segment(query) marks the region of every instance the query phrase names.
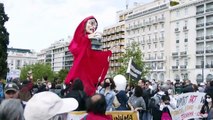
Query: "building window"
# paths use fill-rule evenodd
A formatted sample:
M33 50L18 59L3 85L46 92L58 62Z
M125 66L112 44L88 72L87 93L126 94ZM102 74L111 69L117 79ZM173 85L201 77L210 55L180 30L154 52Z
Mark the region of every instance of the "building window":
M187 27L188 22L189 21L185 20L185 27Z
M162 23L161 26L162 30L164 27L164 23Z
M176 22L176 28L179 28L179 22Z
M176 66L179 66L179 59L177 59L176 62Z
M179 43L179 40L176 40L176 43Z
M161 48L165 47L164 46L164 43L162 41L161 43Z
M151 25L149 28L149 31L151 31Z
M155 25L155 30L157 30L157 25Z
M176 51L179 52L179 45L176 45Z
M148 48L151 49L151 45L149 43Z
M157 43L155 43L155 48L157 48Z

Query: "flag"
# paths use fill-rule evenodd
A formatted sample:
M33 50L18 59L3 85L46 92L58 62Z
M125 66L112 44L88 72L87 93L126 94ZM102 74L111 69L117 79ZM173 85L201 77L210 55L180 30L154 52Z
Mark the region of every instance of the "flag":
M142 69L139 68L132 59L131 57L128 65L127 72L130 76L132 79L136 80L140 80L141 78Z

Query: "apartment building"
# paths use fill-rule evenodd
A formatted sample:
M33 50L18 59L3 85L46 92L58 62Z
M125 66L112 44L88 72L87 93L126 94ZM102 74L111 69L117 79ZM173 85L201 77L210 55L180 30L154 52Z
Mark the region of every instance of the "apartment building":
M15 70L20 69L25 66L28 65L35 64L37 61L37 54L32 50L28 49L12 48L8 48L7 50L8 56L7 61L9 70L12 71L10 70Z
M122 56L125 51L125 21L126 17L130 14L131 10L132 9L128 9L126 10L118 11L117 14L117 23L116 23L113 25L109 26L105 28L104 27L103 34L103 40L101 41L102 43L102 49L104 50L108 50L109 48L112 52L112 56L110 60L110 67L108 71L108 74L109 76L116 72L120 67L121 65L118 61L119 58L122 57Z
M128 15L126 21L125 19L126 31L126 43L128 46L132 42L134 41L139 43L140 44L140 48L143 54L143 60L148 68L150 68L150 70L147 76L146 75L147 79L151 79L162 80L166 79L166 78L168 71L167 71L169 66L168 66L169 58L168 60L167 56L169 53L169 46L170 42L169 37L170 14L169 9L170 5L168 1L164 0L157 0L155 1L147 4L143 4L134 8L132 11L132 13Z
M71 37L67 37L69 38L63 39L56 41L50 45L51 46L47 48L42 50L38 53L38 61L42 63L47 63L51 64L51 67L54 72L57 72L61 70L62 69L70 69L73 63L73 57L71 53L68 49L68 47L70 43ZM100 40L93 39L92 42L92 49L96 50L100 50L101 49L100 47L101 45Z

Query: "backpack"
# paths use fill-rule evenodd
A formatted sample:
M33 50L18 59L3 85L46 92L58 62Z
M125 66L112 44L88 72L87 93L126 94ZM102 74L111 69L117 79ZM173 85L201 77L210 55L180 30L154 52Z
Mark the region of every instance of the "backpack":
M168 107L164 107L162 112L161 119L162 120L172 120Z
M161 95L159 94L154 95L156 96L151 97L149 101L148 106L149 109L151 114L153 113L153 110L159 108L159 104L161 100Z

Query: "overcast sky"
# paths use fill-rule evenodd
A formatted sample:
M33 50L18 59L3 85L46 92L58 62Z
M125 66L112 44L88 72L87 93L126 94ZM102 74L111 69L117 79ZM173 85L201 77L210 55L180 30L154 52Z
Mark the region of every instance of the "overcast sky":
M99 26L98 31L102 32L104 27L106 27L116 23L116 12L125 9L126 0L0 0L1 3L4 3L5 11L9 18L5 25L6 25L7 30L10 34L9 38L10 42L9 47L28 49L32 49L38 52L42 49L49 47L55 41L62 39L66 39L68 36L72 36L77 26L84 18L88 16L93 15L98 21ZM154 0L129 0L129 5L131 6L135 2L143 3L147 3Z

